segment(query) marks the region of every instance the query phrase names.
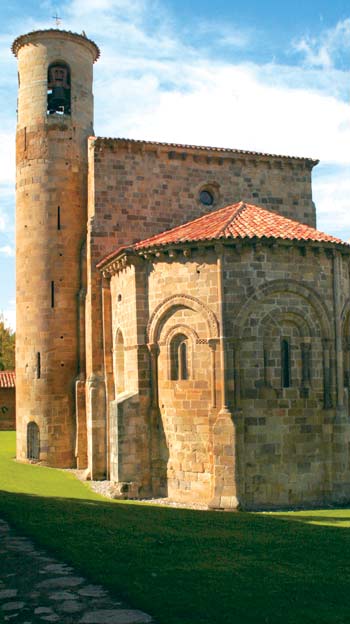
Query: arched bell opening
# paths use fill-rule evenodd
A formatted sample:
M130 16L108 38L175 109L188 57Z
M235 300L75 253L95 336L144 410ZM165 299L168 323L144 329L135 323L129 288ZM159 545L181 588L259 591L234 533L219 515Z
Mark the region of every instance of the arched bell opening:
M66 115L71 115L71 93L70 70L69 65L61 61L57 61L50 64L48 68L47 97L47 115L55 114Z

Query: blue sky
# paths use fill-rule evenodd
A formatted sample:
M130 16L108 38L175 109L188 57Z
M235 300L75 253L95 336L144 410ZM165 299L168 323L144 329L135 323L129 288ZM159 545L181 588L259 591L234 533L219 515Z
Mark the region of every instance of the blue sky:
M61 28L78 32L84 30L101 47L101 58L95 67L95 134L102 136L114 136L221 146L319 158L321 162L314 172L314 198L317 208L318 228L346 239L350 238L350 49L350 5L342 0L289 3L279 1L169 0L63 0L58 3L49 1L15 0L0 9L0 95L2 99L0 110L0 310L14 327L14 146L17 75L16 61L9 50L12 40L17 36L33 29L54 27L52 17L57 10L62 18Z

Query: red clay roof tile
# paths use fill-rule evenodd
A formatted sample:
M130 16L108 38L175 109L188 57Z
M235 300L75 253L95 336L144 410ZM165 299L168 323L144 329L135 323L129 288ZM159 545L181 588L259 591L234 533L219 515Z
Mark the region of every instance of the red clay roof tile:
M174 245L211 240L221 240L225 239L238 240L258 238L279 239L298 241L311 241L323 243L331 243L349 247L348 243L340 239L322 232L314 228L271 211L251 204L245 203L241 201L210 213L172 229L153 236L129 246L119 247L105 257L96 265L100 270L124 251L135 251L169 245Z
M0 371L0 388L14 388L15 386L15 371Z
M243 202L239 202L203 216L177 227L134 244L131 248L137 250L158 246L208 240L270 238L334 243L348 245L340 239L319 231L312 227L285 217L279 214L263 208Z

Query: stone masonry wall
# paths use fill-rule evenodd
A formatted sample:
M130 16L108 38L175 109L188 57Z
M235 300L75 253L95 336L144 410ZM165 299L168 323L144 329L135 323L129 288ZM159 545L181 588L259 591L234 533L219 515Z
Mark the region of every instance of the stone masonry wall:
M133 461L137 469L134 474L142 475L142 467L139 463L143 447L143 468L147 467L147 456L144 450L147 446L151 454L148 479L153 483L153 493L167 495L178 500L203 500L209 502L212 496L213 454L211 434L220 397L218 359L214 354L217 377L212 374L213 356L210 344L211 330L209 326L211 318L216 322L215 310L218 306L216 257L212 254L197 258L192 262L180 254L175 262L165 257L151 263L144 260L143 264L148 267L146 280L148 323L143 325L143 335L137 331L136 313L135 298L134 271L143 271L144 267L127 267L111 278L114 337L121 329L124 339L124 372L128 371L125 377L124 393L131 392L136 381L141 388L152 366L150 354L134 368L136 352L140 349L140 341L144 344L151 343L156 348L157 372L148 382L148 395L157 397L155 411L147 401L140 405L138 427L135 416L128 421L123 407L123 430L126 434L124 438L119 437L120 457L126 463ZM186 378L174 375L172 356L172 344L178 335L185 337L187 346L186 361ZM111 410L114 415L118 396ZM113 420L113 436L116 440L115 424ZM114 371L117 377L118 371L117 364ZM135 453L137 439L139 450ZM142 482L147 484L147 474ZM119 401L124 401L121 393ZM112 443L114 458L116 453Z
M144 467L150 471L150 480L155 484L163 484L162 492L178 500L210 501L215 483L214 459L220 467L216 445L219 410L222 403L222 376L219 337L221 330L225 338L225 373L233 424L233 436L221 450L237 459L231 493L227 488L225 496L236 496L246 509L328 504L348 501L350 497L350 427L349 423L350 307L346 294L349 288L349 262L347 254L327 247L276 241L273 246L261 243L222 247L224 260L224 326L220 331L217 259L215 247L171 250L171 255L156 251L146 259L130 259L138 266L121 269L111 280L114 333L122 323L126 340L125 361L129 358L128 349L139 349L142 341L149 343L150 357L143 367L138 366L138 383L147 378L146 369L151 369L148 391L153 405L150 411L144 406L140 408L141 420L146 427L143 439L149 446L152 458L148 468L145 454ZM137 327L138 308L135 315L133 278L147 266L145 286L148 323L143 324L143 337ZM186 342L187 377L177 376L172 345L177 336ZM283 362L282 341L288 344L288 356ZM149 439L145 432L149 421Z
M29 34L17 50L19 73L19 92L17 138L17 199L16 222L17 260L17 312L16 359L17 387L17 459L27 459L27 426L34 421L40 430L40 460L53 466L70 467L75 466L75 423L74 384L79 371L78 308L78 297L81 286L80 251L86 232L87 140L92 131L93 110L92 83L93 48L88 39L55 30ZM71 115L47 114L48 66L55 61L65 61L69 65L71 73Z
M92 433L90 457L95 475L103 475L106 468L103 461L103 450L98 441L105 438L102 388L104 381L102 347L101 275L95 266L104 256L118 247L140 240L241 199L251 201L311 225L315 225L315 213L311 190L311 170L315 162L307 160L273 157L232 151L152 144L135 141L91 138L89 144L88 236L87 240L88 272L86 315L86 337L87 379L93 378L98 387L99 404L87 405L89 429ZM199 192L203 189L209 189L214 197L214 204L210 208L199 201Z
M336 364L336 312L335 299L340 298L340 310L346 306L346 294L349 288L348 259L344 257L340 263L340 289L335 294L335 254L325 249L279 245L272 250L260 245L225 255L226 291L226 335L233 338L227 350L231 377L235 382L235 394L230 397L234 404L238 435L237 448L240 499L245 507L253 508L334 503L350 499L349 444L350 434L349 411L341 392L343 371ZM282 340L289 343L289 380L283 379Z

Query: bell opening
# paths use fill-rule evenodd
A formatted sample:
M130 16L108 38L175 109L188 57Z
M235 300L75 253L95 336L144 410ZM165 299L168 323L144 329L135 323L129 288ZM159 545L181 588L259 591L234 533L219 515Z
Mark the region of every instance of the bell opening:
M67 115L71 115L71 96L70 73L70 68L66 63L60 62L51 63L48 69L47 100L47 114L50 115L54 114Z

